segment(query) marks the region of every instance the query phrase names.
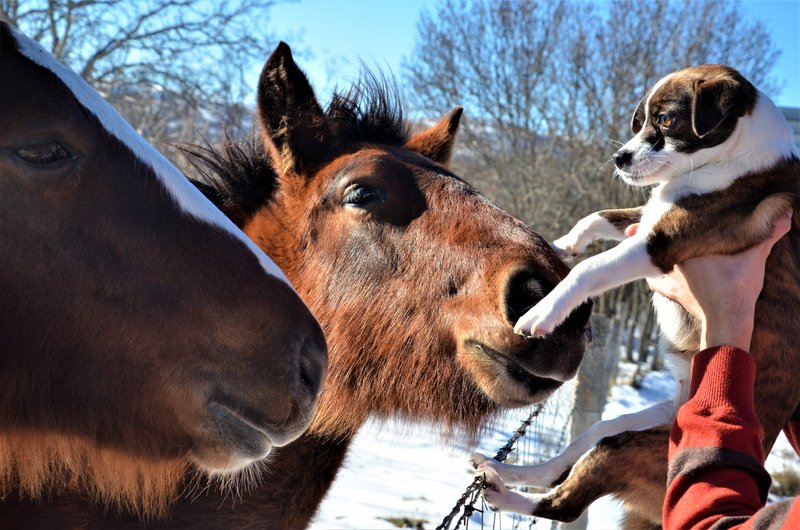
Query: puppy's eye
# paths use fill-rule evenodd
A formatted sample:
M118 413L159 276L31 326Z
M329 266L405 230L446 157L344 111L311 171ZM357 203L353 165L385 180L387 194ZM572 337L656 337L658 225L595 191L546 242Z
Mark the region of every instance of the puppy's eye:
M357 184L355 184L348 187L344 194L343 203L349 206L363 207L370 203L380 199L380 193L376 190L366 186Z
M68 159L72 159L73 155L58 142L49 142L38 144L21 148L15 151L16 155L27 162L38 165L45 165Z
M674 117L667 113L663 113L658 116L658 125L663 129L669 129L673 124L675 120Z

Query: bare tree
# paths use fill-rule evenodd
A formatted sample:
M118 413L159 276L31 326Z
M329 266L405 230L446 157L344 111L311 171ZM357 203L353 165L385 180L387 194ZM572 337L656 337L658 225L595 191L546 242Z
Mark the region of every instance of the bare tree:
M456 103L466 107L461 149L454 161L489 197L528 221L548 239L561 235L581 217L600 208L630 206L644 202L644 191L612 182L613 167L608 163L617 143L629 137L630 115L648 87L668 72L694 64L719 62L733 65L764 91L773 94L777 87L767 76L779 55L762 23L747 19L737 2L705 0L614 0L602 5L570 0L441 0L432 12L424 12L418 23L416 48L403 65L403 76L413 107L433 116ZM600 299L598 309L613 318L621 336L617 341L645 355L654 340L647 290L642 285L612 292Z
M597 187L597 176L610 176L611 168L597 170L614 151L611 142L627 137L631 112L648 87L667 72L693 64L717 61L734 65L767 93L774 91L775 85L766 77L778 55L762 23L748 21L736 2L694 0L641 2L637 0L615 0L604 6L567 0L442 0L433 13L425 11L420 17L416 48L402 68L414 108L433 114L455 103L464 105L468 114L463 136L472 164L484 164L477 169L495 181L488 184L501 195L496 198L518 213L554 235L574 221L576 215L596 206L641 200L636 194L612 195ZM713 30L725 26L726 32Z
M143 136L160 148L169 151L168 141L197 141L201 135L215 137L224 129L246 127L249 116L243 105L245 95L253 91L243 77L265 59L272 41L266 28L269 8L277 0L237 0L221 2L200 0L0 0L0 16L43 45L58 59L78 72L116 106Z
M482 169L502 203L519 212L541 207L536 200L541 196L531 189L541 177L541 162L554 146L545 140L549 128L546 99L550 91L559 35L570 7L563 1L517 2L504 0L497 2L473 2L466 0L446 0L440 4L435 14L424 12L418 26L419 39L413 56L404 65L414 107L434 114L455 103L463 105L472 116L462 129L462 140L478 170ZM506 186L505 182L515 182L514 186Z

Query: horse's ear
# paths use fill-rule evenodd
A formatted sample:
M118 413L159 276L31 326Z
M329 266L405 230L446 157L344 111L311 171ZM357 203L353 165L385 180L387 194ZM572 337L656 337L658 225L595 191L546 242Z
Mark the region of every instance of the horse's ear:
M306 77L294 61L289 46L282 41L269 57L261 73L258 88L258 111L262 134L276 162L276 169L282 174L289 172L305 174L314 166L320 163L328 154L331 141L331 134L325 114L320 106Z
M446 166L450 160L452 152L454 140L459 126L459 122L463 111L463 107L457 106L436 124L430 128L415 134L406 142L405 147L410 150L429 158L438 163Z

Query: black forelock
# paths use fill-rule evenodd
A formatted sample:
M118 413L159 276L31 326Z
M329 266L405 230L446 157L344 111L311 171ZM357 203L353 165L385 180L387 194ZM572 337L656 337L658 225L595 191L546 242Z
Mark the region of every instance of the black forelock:
M410 128L405 120L403 107L396 82L392 77L387 77L381 73L376 74L363 66L358 80L346 92L335 92L326 112L330 128L340 144L364 142L392 145L404 145L410 136Z
M199 174L200 180L189 179L207 198L240 228L245 224L269 201L277 186L277 177L265 148L256 134L252 134L246 140L236 141L226 138L220 148L213 148L207 141L205 145L185 145L179 147Z

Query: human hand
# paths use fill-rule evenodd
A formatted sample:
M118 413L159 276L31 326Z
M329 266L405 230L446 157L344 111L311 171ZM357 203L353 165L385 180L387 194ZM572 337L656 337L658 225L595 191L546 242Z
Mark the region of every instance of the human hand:
M774 244L790 229L792 221L792 210L787 210L775 221L772 233L766 240L747 250L735 255L717 255L694 258L677 265L671 273L647 280L652 290L679 303L701 323L701 348L723 345L731 345L749 351L754 320L755 304L763 286L765 262Z

